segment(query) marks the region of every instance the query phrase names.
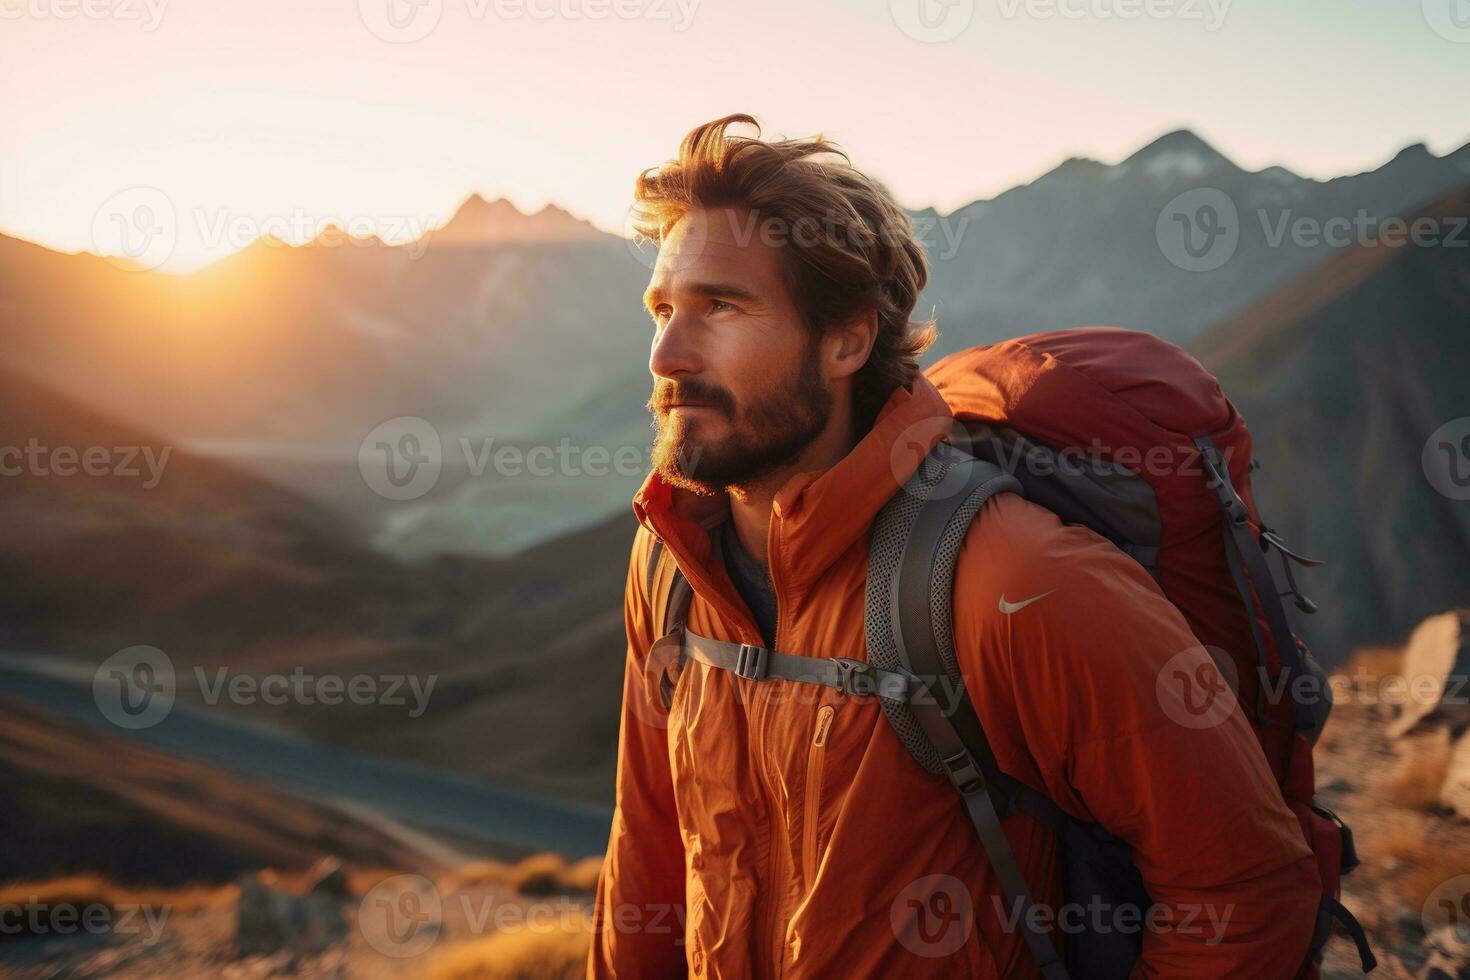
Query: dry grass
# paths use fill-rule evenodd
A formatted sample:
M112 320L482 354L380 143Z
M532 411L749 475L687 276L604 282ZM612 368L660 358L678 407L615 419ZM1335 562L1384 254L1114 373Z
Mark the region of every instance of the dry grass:
M15 882L0 886L0 907L41 905L52 906L73 906L102 905L113 907L132 905L167 907L176 912L187 912L220 906L234 900L238 890L233 886L203 886L172 889L126 887L98 875L82 874L32 882Z
M1415 911L1423 909L1431 894L1448 880L1470 870L1470 840L1437 821L1426 824L1422 819L1412 822L1396 822L1363 835L1361 852L1370 854L1380 872L1391 876L1393 901Z
M585 975L591 931L587 918L579 913L553 929L529 929L500 933L489 938L455 947L440 955L429 967L425 975L430 980L581 980Z
M1430 840L1422 827L1416 824L1396 823L1386 828L1367 842L1376 861L1397 862L1402 870L1398 877L1396 888L1399 899L1411 908L1419 909L1434 889L1446 878L1441 860L1445 857Z
M1396 745L1399 758L1385 785L1385 802L1408 809L1426 811L1434 808L1439 804L1440 793L1449 769L1452 747L1451 736L1446 728L1442 727L1416 737L1406 738Z
M100 875L80 874L45 880L13 882L0 886L0 909L19 910L10 917L21 932L30 932L32 922L52 922L52 916L63 911L77 922L86 921L99 907L117 911L142 910L150 914L159 910L171 915L221 907L234 901L238 893L236 886L203 886L176 888L123 887Z
M495 861L476 862L445 876L437 885L445 895L465 888L490 884L506 886L524 895L554 895L575 894L595 891L602 862L601 857L589 857L570 864L561 856L553 853L543 853L530 856L514 864Z

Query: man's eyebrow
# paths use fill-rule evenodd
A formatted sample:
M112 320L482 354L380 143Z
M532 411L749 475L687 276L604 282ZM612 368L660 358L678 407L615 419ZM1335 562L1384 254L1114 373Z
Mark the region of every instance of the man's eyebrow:
M682 290L710 298L724 298L749 303L757 302L759 297L753 292L745 287L726 282L694 282L681 287ZM659 287L650 287L643 299L645 307L651 311L665 298L665 291Z

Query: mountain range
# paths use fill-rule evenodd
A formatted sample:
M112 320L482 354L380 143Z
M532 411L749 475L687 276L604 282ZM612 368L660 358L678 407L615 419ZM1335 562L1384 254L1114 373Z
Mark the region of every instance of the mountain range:
M494 448L575 447L644 452L648 442L647 322L638 302L652 259L650 252L550 206L533 215L473 196L447 224L413 247L329 237L297 248L268 239L190 276L128 271L93 255L65 255L0 235L0 363L22 396L96 414L85 425L176 448L182 468L228 473L236 500L271 500L307 541L330 524L331 546L301 545L302 553L331 553L343 569L402 590L404 560L429 568L448 554L506 559L536 549L563 558L558 541L617 538L641 469L592 476L558 469L538 476L475 469ZM1309 635L1335 645L1378 639L1407 628L1418 605L1405 557L1445 547L1443 505L1428 498L1415 459L1431 422L1470 414L1458 376L1465 319L1456 298L1464 251L1316 242L1291 230L1357 219L1371 228L1426 207L1461 208L1454 192L1470 183L1470 144L1441 157L1416 144L1373 171L1318 182L1277 167L1247 172L1189 131L1164 135L1115 165L1073 158L1027 184L948 214L913 212L916 228L930 248L931 278L919 310L936 314L941 338L928 360L963 346L1048 327L1105 323L1147 329L1191 347L1221 378L1258 433L1265 504L1290 536L1345 557ZM362 442L383 420L410 415L432 423L442 443L442 472L431 490L411 500L393 500L371 491L358 464ZM1213 268L1199 269L1167 239L1175 217L1197 220L1203 203L1235 211L1230 252ZM1456 558L1428 562L1445 589L1464 595L1463 538ZM13 580L40 603L54 594L24 580L23 546L11 542ZM1387 525L1355 493L1404 502ZM280 563L254 556L227 568L281 571ZM387 607L431 601L413 588ZM1340 271L1370 267L1359 280Z

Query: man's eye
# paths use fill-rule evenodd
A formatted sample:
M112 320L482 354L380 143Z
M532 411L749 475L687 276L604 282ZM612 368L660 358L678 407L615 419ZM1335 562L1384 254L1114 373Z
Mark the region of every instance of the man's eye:
M712 312L718 312L726 310L732 310L736 309L733 305L725 301L716 299L711 301Z

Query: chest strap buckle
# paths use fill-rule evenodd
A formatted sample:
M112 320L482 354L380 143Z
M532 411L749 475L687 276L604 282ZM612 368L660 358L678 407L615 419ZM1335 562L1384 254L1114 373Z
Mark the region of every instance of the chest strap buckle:
M763 647L746 643L742 643L739 648L734 667L734 673L743 678L759 681L766 678L769 664L769 652Z

